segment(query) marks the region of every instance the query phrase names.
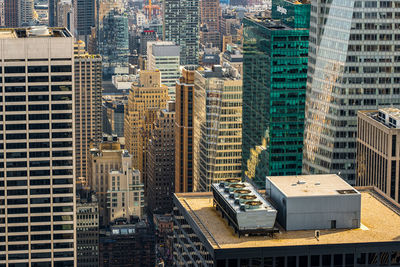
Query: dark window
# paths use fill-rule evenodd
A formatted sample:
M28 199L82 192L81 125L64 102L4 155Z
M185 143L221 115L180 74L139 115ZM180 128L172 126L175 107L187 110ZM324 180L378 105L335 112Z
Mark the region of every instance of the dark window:
M31 73L41 73L48 72L48 66L28 66L28 72Z
M7 123L9 121L17 121L26 120L26 115L24 114L19 114L17 115L6 115L6 119Z
M49 87L47 86L42 85L40 86L28 86L28 91L31 92L42 92L49 91Z
M6 134L6 139L9 140L22 139L26 139L26 134L19 133L17 134Z
M26 106L24 105L7 105L6 107L6 111L26 111Z
M48 120L49 118L49 114L29 114L29 120Z
M28 78L28 82L48 82L49 78L48 76L29 76Z
M49 96L47 95L30 95L28 98L29 101L47 101L49 100Z
M25 66L7 66L5 67L4 68L4 73L25 73Z
M55 101L71 101L72 99L72 95L52 95L52 100Z
M29 133L29 138L32 139L48 139L49 137L49 133Z
M7 124L6 126L6 130L26 130L26 124Z
M32 111L48 110L49 110L49 105L29 105L29 110Z
M5 101L8 102L18 102L25 101L26 99L24 95L16 96L7 96L6 94L5 99Z
M25 78L24 76L22 77L5 77L5 83L25 83Z
M72 70L72 66L70 65L64 65L54 66L55 65L51 66L51 71L54 72L71 72Z
M6 86L5 88L5 92L25 92L25 86Z
M61 76L52 76L51 79L52 82L67 82L72 81L72 76L68 75L65 75Z
M51 88L52 91L72 91L72 86L70 85L52 85Z

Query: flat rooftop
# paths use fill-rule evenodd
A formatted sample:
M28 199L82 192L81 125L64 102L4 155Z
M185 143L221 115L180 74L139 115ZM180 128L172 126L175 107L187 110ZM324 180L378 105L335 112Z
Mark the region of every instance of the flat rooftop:
M273 183L282 193L288 197L317 196L329 196L333 195L354 194L359 194L356 190L336 174L325 174L321 175L309 175L287 176L281 176L267 177L267 179Z
M51 37L53 38L62 37L66 38L67 37L73 37L70 33L66 28L58 27L37 26L33 26L28 28L0 28L0 39L9 39L32 38L47 38Z
M203 235L208 239L210 245L215 249L262 247L291 246L318 245L331 244L362 243L400 241L400 206L397 204L391 204L396 207L390 208L385 202L385 197L371 189L361 190L361 227L356 229L330 229L326 230L320 229L320 236L319 241L314 238L315 230L286 231L282 229L272 237L266 236L251 236L247 237L243 236L239 237L216 210L213 206L213 197L211 192L203 193L184 193L174 194L182 206L193 210L187 214L194 213L196 224L201 224L205 227L200 227L201 231L209 231ZM211 236L214 238L215 242L210 241Z

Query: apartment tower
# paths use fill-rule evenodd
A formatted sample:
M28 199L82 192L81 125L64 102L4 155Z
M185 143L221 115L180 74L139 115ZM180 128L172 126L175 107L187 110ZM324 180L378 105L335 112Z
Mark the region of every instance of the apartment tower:
M302 166L302 159L304 120L308 51L308 32L310 4L297 1L274 0L272 7L272 19L245 17L244 22L243 89L243 176L248 178L260 187L264 187L265 177L269 175L280 176L301 174Z
M176 84L175 129L175 192L193 192L193 119L194 91L194 82L195 68L186 67L182 69L182 74Z
M0 29L0 61L2 86L0 131L0 266L76 266L75 198L74 127L74 71L73 37L65 28L48 28L43 26L26 29Z
M400 90L399 86L400 78L400 46L395 42L400 36L398 20L400 16L400 3L395 1L345 1L335 0L327 2L311 0L310 41L305 121L304 142L303 172L311 174L322 173L339 173L345 179L351 183L355 183L356 169L356 150L357 110L376 110L381 107L400 106Z
M399 165L400 161L400 109L396 108L383 108L378 110L362 111L358 111L357 159L357 177L356 184L360 186L374 186L378 188L389 197L400 203Z
M199 56L199 19L200 14L199 5L199 1L195 0L169 0L163 2L163 41L173 41L176 45L180 46L180 61L181 65L197 65Z
M238 75L238 71L231 67L224 69L220 66L214 66L212 70L196 71L194 85L195 96L194 113L193 161L194 171L194 191L211 191L211 183L216 183L231 178L241 178L242 134L242 81Z
M90 55L84 50L85 44L83 41L78 41L75 45L74 57L75 61L75 124L76 154L75 153L76 163L76 177L82 177L87 178L87 165L90 143L99 143L102 139L102 61L100 55Z

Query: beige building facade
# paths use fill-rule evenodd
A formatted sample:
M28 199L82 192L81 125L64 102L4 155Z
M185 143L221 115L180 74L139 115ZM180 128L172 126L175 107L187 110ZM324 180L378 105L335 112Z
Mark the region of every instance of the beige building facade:
M0 266L76 266L76 213L74 145L75 114L74 105L74 73L73 38L69 31L63 28L49 28L39 27L12 29L0 29L0 66L1 71L0 124Z
M356 183L360 186L374 186L378 188L388 196L398 202L400 201L400 185L399 181L400 169L400 109L396 108L383 108L375 111L358 111L358 118L357 153L357 166Z
M168 93L168 87L161 84L161 80L160 71L156 70L157 71L141 71L139 81L140 82L132 84L132 88L130 90L127 107L125 108L124 123L125 146L129 153L133 155L133 167L142 173L143 180L146 188L147 147L151 132L154 126L154 121L156 120L158 112L166 107L169 98Z
M242 131L242 80L238 78L237 69L229 68L224 69L220 66L214 66L212 70L196 71L194 85L194 96L195 100L194 109L194 138L193 142L194 160L194 191L210 191L211 184L219 182L229 178L241 178L241 163Z
M76 126L75 130L76 148L76 174L77 178L82 177L80 180L86 178L87 162L90 143L97 143L101 141L102 137L102 63L100 55L89 55L84 49L86 43L79 41L75 45L75 81L75 115Z

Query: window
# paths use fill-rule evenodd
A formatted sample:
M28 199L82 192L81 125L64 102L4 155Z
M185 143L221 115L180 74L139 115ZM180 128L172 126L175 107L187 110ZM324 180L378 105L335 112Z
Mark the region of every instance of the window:
M331 229L336 229L336 220L331 220Z

